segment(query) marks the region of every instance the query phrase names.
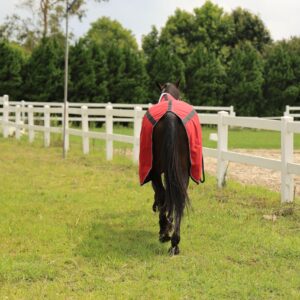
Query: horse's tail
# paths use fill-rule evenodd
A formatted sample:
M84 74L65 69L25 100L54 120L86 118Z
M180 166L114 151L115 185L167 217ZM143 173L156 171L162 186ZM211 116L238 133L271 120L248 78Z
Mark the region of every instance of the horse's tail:
M186 170L182 170L182 165L179 150L181 148L180 143L187 142L179 139L179 131L182 130L185 132L183 125L179 119L174 113L168 112L165 116L165 122L164 147L163 146L164 156L163 154L165 165L165 185L166 193L165 202L167 214L171 217L175 213L177 217L182 217L184 209L189 200L187 192L187 184L188 176L187 179L185 175Z

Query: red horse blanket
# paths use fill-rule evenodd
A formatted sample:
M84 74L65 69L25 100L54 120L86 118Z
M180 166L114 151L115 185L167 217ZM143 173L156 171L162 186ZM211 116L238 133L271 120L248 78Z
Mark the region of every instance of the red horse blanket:
M153 154L152 149L152 138L153 128L166 113L166 112L170 111L177 115L181 120L186 130L189 143L190 159L190 176L197 184L201 181L202 161L202 133L198 115L192 106L182 101L174 99L170 94L164 94L161 98L159 103L150 107L143 119L140 137L139 175L141 186L150 180L149 176L152 166L152 158Z

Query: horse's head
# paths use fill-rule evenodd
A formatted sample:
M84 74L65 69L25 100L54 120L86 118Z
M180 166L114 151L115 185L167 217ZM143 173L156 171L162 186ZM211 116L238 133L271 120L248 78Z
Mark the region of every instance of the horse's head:
M180 95L179 86L180 80L177 80L175 84L171 83L167 83L163 84L156 83L158 87L159 88L161 93L168 93L172 95L175 99L179 99Z

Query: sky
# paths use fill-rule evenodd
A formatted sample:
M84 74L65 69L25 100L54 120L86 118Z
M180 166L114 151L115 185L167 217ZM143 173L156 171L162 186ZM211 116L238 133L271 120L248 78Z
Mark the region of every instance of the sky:
M70 21L70 27L76 37L80 37L88 31L90 24L102 16L107 16L120 22L125 28L130 29L137 39L140 45L142 36L149 33L153 24L159 29L164 26L169 16L173 14L176 8L183 9L187 11L192 12L194 8L202 6L205 0L109 0L109 2L103 2L99 4L92 0L87 0L87 15L81 23L75 16ZM286 38L293 36L300 36L300 0L212 0L212 2L219 5L227 12L229 12L239 6L248 10L255 14L259 15L269 30L273 39L276 40ZM21 0L0 0L0 25L4 20L6 15L10 15L15 12L22 13L21 9L17 11L15 7Z

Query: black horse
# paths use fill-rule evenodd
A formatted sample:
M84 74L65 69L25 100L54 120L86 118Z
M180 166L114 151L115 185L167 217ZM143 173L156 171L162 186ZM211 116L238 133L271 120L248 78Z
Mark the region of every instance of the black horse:
M152 185L155 193L154 198L153 211L159 211L159 226L160 224L159 239L162 243L171 240L171 247L169 251L170 256L179 254L180 230L181 221L185 207L188 202L188 196L187 191L189 180L190 161L188 139L186 131L182 122L173 112L167 112L156 125L153 130L153 162L151 174ZM170 93L175 99L179 99L180 92L178 88L179 82L175 84L167 83L159 86L161 93ZM162 180L162 174L164 174L164 184Z

